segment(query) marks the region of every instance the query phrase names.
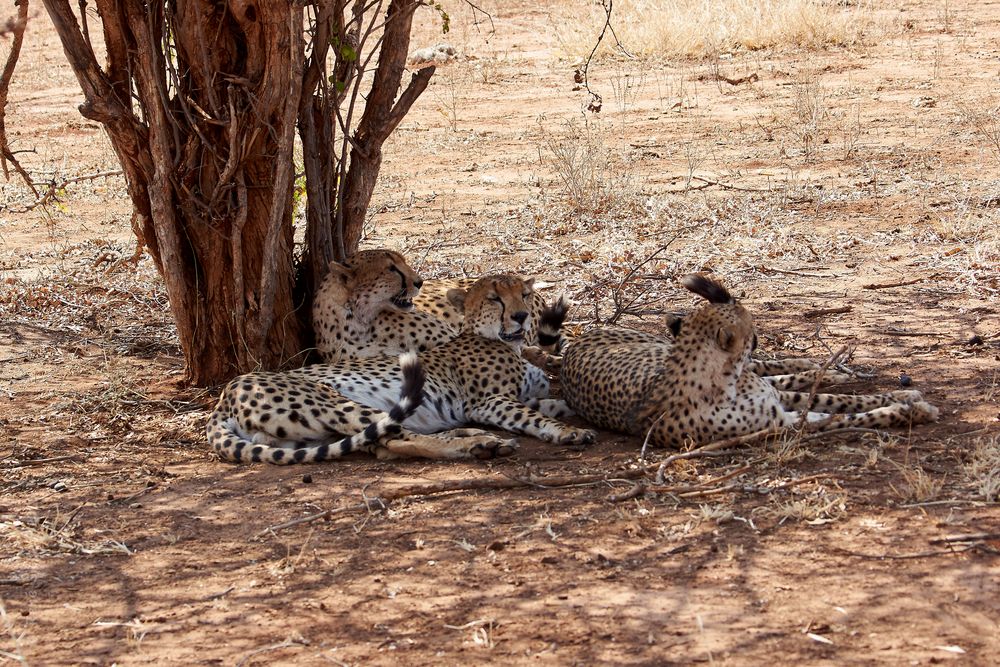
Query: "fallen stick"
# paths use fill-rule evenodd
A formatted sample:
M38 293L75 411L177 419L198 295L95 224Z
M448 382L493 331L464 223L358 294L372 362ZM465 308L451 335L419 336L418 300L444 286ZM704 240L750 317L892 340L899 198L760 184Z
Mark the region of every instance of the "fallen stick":
M721 81L734 86L746 83L751 83L759 81L759 75L756 71L743 77L731 78L718 73L705 77L698 77L703 80L705 79Z
M987 541L1000 540L1000 533L989 533L984 532L980 533L958 534L929 540L929 544L946 544L979 541Z
M67 455L55 457L38 459L30 459L19 461L17 465L1 468L5 470L15 470L28 467L45 465L51 463L72 460L82 460L79 455Z
M673 494L683 498L695 496L691 494L700 494L706 492L716 493L721 492L721 488L706 488L714 487L723 482L745 473L751 469L752 465L745 465L724 475L696 484L680 486L656 485L648 485L641 481L625 492L620 494L614 494L608 497L609 502L618 502L636 497L647 492ZM731 487L722 487L726 489Z
M878 283L867 284L862 286L862 289L871 290L886 289L911 285L919 283L929 279L935 278L938 274L935 274L926 278L919 278L907 281L880 284Z
M810 310L803 313L804 318L810 319L829 315L847 313L853 310L851 306L844 306L840 307Z

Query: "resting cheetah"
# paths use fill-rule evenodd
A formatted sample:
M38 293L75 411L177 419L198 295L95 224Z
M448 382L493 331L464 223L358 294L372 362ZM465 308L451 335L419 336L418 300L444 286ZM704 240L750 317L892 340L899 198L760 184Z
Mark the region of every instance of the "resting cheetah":
M236 462L268 462L278 464L319 462L359 450L370 451L384 439L401 433L401 423L415 412L421 403L425 377L415 352L400 356L399 364L402 374L399 398L386 414L358 405L327 385L312 382L287 373L265 372L249 373L231 380L222 393L206 427L208 441L221 459ZM345 433L354 433L341 439L335 436Z
M825 369L819 364L807 359L795 358L768 360L752 358L747 365L747 369L775 387L784 391L811 389L818 379L822 384L827 384L852 381L852 375L835 370ZM527 346L522 351L522 356L533 365L552 375L559 376L563 362L563 357L537 346ZM665 320L666 336L657 339L662 352L670 348L681 330L684 320L682 316L670 315ZM559 342L564 354L570 346L570 341L560 335ZM635 333L625 329L612 328L601 331L620 332Z
M594 440L594 431L572 427L554 419L571 413L562 402L546 398L549 384L543 373L520 358L519 349L525 340L529 305L533 297L532 281L506 275L483 277L466 292L458 290L451 292L452 303L464 308L463 332L455 339L419 355L419 364L402 356L403 376L394 357L380 357L314 365L282 373L254 373L235 379L227 386L207 426L209 440L222 458L235 461L262 460L278 464L321 461L359 448L382 456L418 456L430 458L488 458L512 454L517 444L475 429L456 429L441 439L427 435L477 422L560 444L582 444ZM353 431L364 429L355 439L332 445L323 441L345 430ZM422 368L422 402L414 399L416 381L414 367Z
M423 352L457 337L461 330L463 314L449 299L450 292L467 290L476 280L465 278L424 282L397 252L386 250L365 250L355 254L344 264L332 263L315 296L312 313L317 351L325 362L334 363L348 359L359 359L387 355L397 355L409 350ZM525 325L527 343L547 350L556 350L567 307L562 298L546 307L533 292L528 309L531 318Z
M801 419L798 410L806 410L809 422L825 421L830 414L843 412L819 430L829 430L847 425L878 428L923 423L936 419L939 412L916 391L899 391L876 395L816 394L810 402L808 393L781 391L751 371L751 353L756 344L755 326L749 312L718 283L701 275L690 275L681 280L685 287L710 301L686 318L673 343L653 335L621 329L598 329L585 334L569 345L561 367L561 388L569 406L595 425L632 434L647 435L653 445L677 447L690 442L699 443L746 434L773 427L793 426Z

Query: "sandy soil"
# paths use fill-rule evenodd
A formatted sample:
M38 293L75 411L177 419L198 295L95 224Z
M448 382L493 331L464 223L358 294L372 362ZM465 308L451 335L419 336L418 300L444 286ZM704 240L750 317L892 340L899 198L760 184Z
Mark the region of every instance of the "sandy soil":
M362 501L415 483L615 473L638 465L639 441L610 433L584 451L526 441L516 457L489 463L378 462L363 457L304 469L221 465L207 451L202 428L215 392L180 387L181 362L162 287L145 257L131 270L130 208L119 176L73 183L52 207L18 213L32 198L14 178L0 188L0 660L36 664L758 664L777 659L786 664L993 664L1000 653L1000 322L997 303L1000 249L1000 146L991 145L989 118L997 128L1000 4L920 0L880 12L883 34L855 48L724 54L700 62L601 61L591 71L604 111L587 117L556 29L573 7L513 1L493 10L496 33L472 26L458 5L451 38L465 58L439 74L389 146L365 246L399 248L427 277L506 269L535 275L575 300L571 329L611 320L656 331L663 312L687 310L694 302L673 280L689 270L712 269L756 312L765 352L825 359L834 348L855 345L852 367L872 375L846 390L896 389L903 375L942 410L939 424L880 435L855 434L749 448L737 455L677 463L668 472L672 484L704 483L750 465L720 492L684 497L662 493L613 502L632 482L415 495L365 510ZM38 180L70 178L117 169L104 133L74 109L82 99L44 13L31 21L8 112L9 136ZM268 529L325 510L336 510L324 520ZM752 74L759 80L734 86L716 78ZM440 40L429 17L417 42Z

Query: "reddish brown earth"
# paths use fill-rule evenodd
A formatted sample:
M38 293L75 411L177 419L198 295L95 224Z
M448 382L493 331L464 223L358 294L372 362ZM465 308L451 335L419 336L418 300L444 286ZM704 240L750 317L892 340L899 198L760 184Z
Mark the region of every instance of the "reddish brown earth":
M453 40L464 60L442 71L390 145L365 246L399 248L426 277L509 269L537 276L574 299L573 329L612 319L618 302L637 301L621 323L657 330L661 313L694 305L673 279L693 269L712 269L756 312L764 351L824 360L843 344L856 346L851 367L874 374L847 390L897 389L901 373L941 409L941 422L902 433L838 435L783 446L757 445L730 456L681 462L669 468L669 484L686 487L750 467L719 491L683 497L662 492L615 502L631 481L418 495L365 511L360 501L412 484L614 473L636 466L640 442L610 433L583 451L526 441L516 457L489 463L383 462L360 458L304 469L221 464L208 452L202 428L215 393L180 387L181 361L160 282L145 257L131 270L130 209L118 176L70 184L52 207L17 213L32 198L14 179L1 187L0 246L0 660L36 664L762 664L993 664L1000 651L1000 510L991 480L1000 480L999 147L990 144L990 118L997 128L1000 4L920 0L880 12L884 33L857 47L726 54L703 61L600 61L591 71L605 108L588 122L554 29L573 10L568 4L504 3L493 11L496 34L471 26L463 5L453 8ZM8 112L9 136L38 180L75 178L117 168L102 130L78 116L80 94L44 13L31 21ZM574 210L558 146L593 157L594 175L578 177L585 201ZM328 509L341 509L326 520L268 529ZM734 86L713 78L754 73L759 81ZM439 41L429 16L418 41ZM846 307L850 311L807 317L808 311Z

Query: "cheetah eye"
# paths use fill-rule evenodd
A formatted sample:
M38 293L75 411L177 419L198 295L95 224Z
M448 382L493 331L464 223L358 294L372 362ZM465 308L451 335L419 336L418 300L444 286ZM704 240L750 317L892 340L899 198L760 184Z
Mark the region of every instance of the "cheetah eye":
M501 298L497 295L496 294L492 294L488 296L489 300L496 303L500 303L501 302Z
M530 298L532 296L533 292L524 292L522 295L523 298L526 299Z

